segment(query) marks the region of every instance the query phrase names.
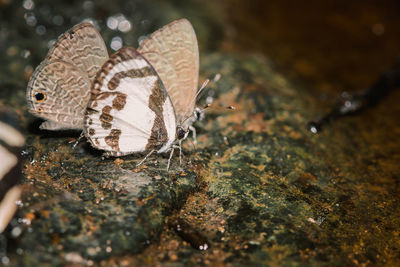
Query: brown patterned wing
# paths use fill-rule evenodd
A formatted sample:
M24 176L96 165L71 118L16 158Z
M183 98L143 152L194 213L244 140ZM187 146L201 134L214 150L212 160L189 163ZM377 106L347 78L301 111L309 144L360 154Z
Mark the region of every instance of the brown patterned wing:
M82 129L85 110L90 97L90 91L91 83L86 73L83 73L80 69L69 63L59 60L54 61L44 61L36 68L28 84L27 91L27 99L29 111L33 114L44 119L48 120L39 127L42 129L54 130L69 129Z
M198 85L199 65L199 54L197 40L194 30L190 22L185 19L180 19L169 24L158 30L152 34L140 44L138 50L151 64L155 68L163 83L173 104L176 114L178 125L181 125L186 118L192 115L195 105L195 97Z
M95 148L107 151L112 155L117 156L154 149L160 153L168 150L175 140L176 128L176 122L174 109L162 82L153 68L134 48L124 47L118 51L103 65L102 69L98 74L92 87L91 96L85 116L84 132L89 141Z
M73 64L83 72L88 74L90 81L93 81L97 73L108 58L108 52L105 43L97 29L90 22L84 22L75 26L60 36L48 53L46 60L50 61L61 60Z

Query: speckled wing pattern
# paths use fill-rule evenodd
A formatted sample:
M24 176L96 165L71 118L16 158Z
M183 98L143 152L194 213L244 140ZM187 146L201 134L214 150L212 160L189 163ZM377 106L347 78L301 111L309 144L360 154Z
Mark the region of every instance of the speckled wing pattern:
M70 63L59 61L46 61L41 63L35 71L34 75L28 85L28 90L27 94L30 111L37 116L47 119L40 127L42 129L54 130L69 129L83 129L83 117L90 94L91 83L87 75Z
M175 139L176 131L176 120L172 104L164 87L156 72L146 59L133 48L125 46L110 57L97 75L92 87L90 100L86 111L84 132L89 141L95 148L107 151L109 155L118 156L155 149L160 153L169 149Z
M50 61L61 60L70 63L85 73L86 73L90 81L93 81L97 73L108 58L108 54L106 46L100 34L94 25L88 22L84 22L75 26L60 36L56 42L49 51L46 60Z
M101 35L91 23L84 22L75 26L71 29L60 36L48 53L47 57L35 70L28 84L27 91L27 99L29 111L37 116L47 120L39 127L42 129L54 130L67 129L82 129L84 113L90 97L90 88L96 74L104 63L108 58L108 53Z
M0 234L2 233L13 216L17 208L16 202L19 198L21 193L21 188L19 185L21 178L21 150L25 140L24 136L21 133L15 126L14 114L7 112L9 111L0 107L0 187Z
M169 24L158 30L152 34L146 39L142 41L138 50L151 64L157 72L163 83L173 104L176 114L178 125L181 125L185 119L192 115L195 107L195 96L197 92L199 71L199 55L197 39L193 28L190 22L185 19L180 19Z

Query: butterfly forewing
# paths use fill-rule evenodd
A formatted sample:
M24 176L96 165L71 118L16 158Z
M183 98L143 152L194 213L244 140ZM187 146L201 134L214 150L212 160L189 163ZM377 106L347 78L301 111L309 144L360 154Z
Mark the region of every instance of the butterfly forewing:
M92 87L92 94L85 117L85 135L94 147L107 151L114 155L121 155L153 149L163 152L163 148L168 148L175 139L176 124L174 111L170 100L159 77L151 65L134 48L126 47L116 52L103 66L101 71L97 75Z
M173 22L156 31L146 39L142 41L138 50L151 64L157 72L163 83L173 104L176 114L178 124L181 124L187 117L191 116L195 107L195 96L197 91L199 67L199 54L196 36L193 28L190 22L184 18Z
M56 60L62 60L71 63L84 72L88 74L89 79L92 81L104 63L108 58L108 54L106 46L100 34L94 26L88 22L84 22L75 26L60 36L47 55L47 60L51 61Z
M31 79L28 84L27 93L27 101L30 112L49 121L45 122L41 127L49 130L64 129L82 129L83 125L83 116L90 97L90 93L91 83L86 74L72 64L58 60L56 61L45 61L40 64L33 74Z

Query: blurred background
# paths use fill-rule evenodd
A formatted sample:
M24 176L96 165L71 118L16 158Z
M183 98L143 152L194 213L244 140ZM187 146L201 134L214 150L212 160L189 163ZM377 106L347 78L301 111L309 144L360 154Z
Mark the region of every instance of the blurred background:
M279 1L268 1L254 0L250 1L230 0L216 1L140 1L46 1L26 0L20 1L0 0L1 19L0 32L1 68L18 68L18 73L23 73L26 82L34 67L42 60L50 46L57 36L75 24L85 19L93 21L99 26L111 52L125 45L137 46L139 40L159 26L184 16L190 19L198 32L201 51L233 51L237 53L256 52L270 58L278 68L291 78L301 80L311 92L319 95L322 101L330 98L343 90L357 90L367 87L377 78L381 71L390 68L400 53L400 18L398 14L400 3L394 0L376 1L322 1L310 0L303 3L289 0ZM15 59L28 60L31 66L19 66ZM2 72L2 82L13 79ZM13 64L9 66L4 63L12 60Z

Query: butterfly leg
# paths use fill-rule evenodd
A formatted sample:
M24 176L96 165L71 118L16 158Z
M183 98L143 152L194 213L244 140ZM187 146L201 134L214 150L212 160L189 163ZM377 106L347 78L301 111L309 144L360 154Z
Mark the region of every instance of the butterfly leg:
M180 154L179 152L180 167L182 164L182 140L179 140L179 144L178 148L179 146L179 150Z
M85 136L83 130L80 135L77 140L76 140L72 146L73 149L75 149L78 144L83 138ZM72 143L72 142L73 141L69 142Z
M193 140L194 145L197 145L197 140L196 136L197 138L196 131L195 127L191 126L189 126L189 130L192 131L193 137L194 142Z
M172 158L174 150L174 146L172 146L170 155L168 161L167 168L167 172L169 170L171 158Z
M142 164L144 163L144 161L156 150L151 150L140 162L135 166L138 167Z

